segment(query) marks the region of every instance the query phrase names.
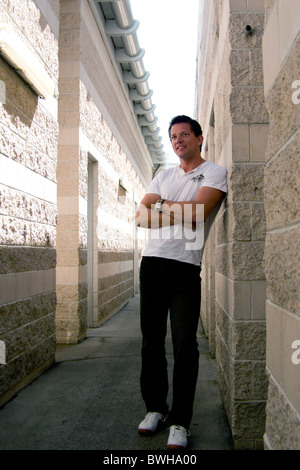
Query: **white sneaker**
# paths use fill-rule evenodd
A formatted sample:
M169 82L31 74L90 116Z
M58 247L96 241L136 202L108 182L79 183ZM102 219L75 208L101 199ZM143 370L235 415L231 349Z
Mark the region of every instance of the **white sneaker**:
M160 423L165 421L167 419L161 413L155 412L148 412L145 417L143 421L139 424L138 430L139 434L146 435L153 434L156 430L158 426Z
M181 426L177 425L172 425L170 428L169 438L168 440L167 447L170 449L175 449L186 448L188 444L188 436L190 436L190 432L188 430Z

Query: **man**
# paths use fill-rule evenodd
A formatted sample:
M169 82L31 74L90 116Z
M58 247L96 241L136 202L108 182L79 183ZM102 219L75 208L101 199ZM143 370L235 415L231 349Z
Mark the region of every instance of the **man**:
M166 420L168 413L167 397L168 391L168 375L165 348L168 310L170 317L174 360L173 377L173 398L172 407L168 418L171 425L167 448L184 448L188 445L189 428L192 416L195 391L198 374L199 354L197 340L197 331L200 312L200 274L202 253L209 230L227 190L225 168L205 160L201 156L201 148L203 140L202 131L198 122L186 116L177 116L170 122L169 135L175 154L179 157L180 165L159 173L153 180L136 213L136 225L150 229L149 240L141 261L140 278L142 349L141 391L146 407L147 413L144 420L139 424L138 433L145 435L154 433L160 424Z

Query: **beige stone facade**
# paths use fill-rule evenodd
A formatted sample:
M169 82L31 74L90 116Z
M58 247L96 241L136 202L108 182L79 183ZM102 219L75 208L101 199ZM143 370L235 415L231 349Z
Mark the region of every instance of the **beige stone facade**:
M300 213L299 191L300 187L300 30L300 3L292 0L274 0L266 2L265 32L263 39L265 99L270 121L269 139L265 157L265 172L264 176L266 221L265 269L267 281L267 299L266 306L267 328L267 369L269 384L266 418L265 447L272 450L300 450L300 235L299 231Z
M142 76L139 58L142 54L126 48L125 34L135 34L135 24L114 15L118 5L127 8L130 1L105 2L90 0L0 0L0 35L8 31L13 44L19 43L30 71L18 70L1 45L0 70L0 406L53 363L57 343L78 343L86 336L88 328L97 327L118 311L138 289L139 258L147 234L134 226L133 219L137 205L161 160L161 148L154 137L155 119L144 116L146 108L151 116L150 96ZM203 157L228 168L228 195L221 207L206 246L203 260L201 317L217 367L219 387L236 449L300 449L300 367L299 220L300 36L300 0L203 0L200 4L198 61L195 114L202 126L204 135Z
M204 158L220 163L228 168L228 196L222 207L205 251L202 274L203 286L201 315L211 346L211 350L216 359L220 389L236 449L281 448L300 448L299 425L299 367L291 362L293 341L299 340L299 204L297 196L299 148L299 105L292 103L292 85L299 77L299 3L290 1L223 0L203 1L200 22L202 26L200 38L196 112L204 131Z
M150 181L152 176L151 158L145 158L146 151L142 136L128 105L88 2L61 2L60 17L59 62L60 66L59 87L59 113L60 133L58 149L58 207L59 215L57 229L57 302L56 329L58 342L78 342L85 336L87 326L97 326L120 309L134 293L134 278L137 274L134 265L134 231L132 223L135 209L135 201L139 200L145 190L145 182ZM138 175L133 165L134 161L139 161Z
M29 0L25 2L0 0L0 32L1 36L0 77L1 88L0 121L0 215L1 219L0 248L0 404L4 403L54 362L56 343L77 343L86 337L88 327L96 327L122 308L138 289L138 264L146 233L135 229L134 218L136 208L161 160L162 152L153 119L146 114L151 105L145 79L138 76L125 80L135 59L128 56L122 38L132 30L135 35L135 26L123 34L114 14L118 7L127 14L123 21L132 21L130 7L122 1L114 9L107 1L103 6L92 0ZM10 37L18 39L23 57L14 48L14 40L9 44ZM110 37L106 30L108 22L112 32Z
M48 99L41 99L16 72L6 59L0 57L0 79L4 86L4 98L0 106L0 147L0 192L1 204L0 215L1 219L0 242L1 257L0 268L0 339L5 348L0 367L0 403L7 400L20 388L53 363L56 345L55 332L55 315L56 221L57 217L56 194L56 174L58 131L57 108L58 86L58 2L53 0L42 15L37 2L20 2L17 0L8 2L0 1L0 16L1 30L5 24L14 42L18 40L22 43L25 53L39 61L39 66L53 84L53 96Z

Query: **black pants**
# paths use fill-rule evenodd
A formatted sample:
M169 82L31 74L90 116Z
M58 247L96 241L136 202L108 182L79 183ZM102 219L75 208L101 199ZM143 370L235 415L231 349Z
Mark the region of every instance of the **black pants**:
M198 374L199 358L197 339L197 333L200 311L200 267L164 258L144 257L141 262L140 277L141 310L142 350L142 367L140 380L142 396L145 402L147 411L155 411L164 414L168 412L167 398L168 392L168 380L167 363L165 351L165 340L167 329L167 317L170 310L170 319L174 359L173 380L173 401L170 416L170 423L180 425L188 429L192 417L194 397Z

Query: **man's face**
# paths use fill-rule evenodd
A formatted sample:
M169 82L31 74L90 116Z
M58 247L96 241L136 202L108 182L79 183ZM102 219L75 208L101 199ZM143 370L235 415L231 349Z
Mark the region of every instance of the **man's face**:
M200 146L204 138L201 136L196 137L194 133L191 129L190 123L179 123L173 125L171 129L171 141L172 147L175 153L179 158L186 159L193 157L199 157L200 153Z

